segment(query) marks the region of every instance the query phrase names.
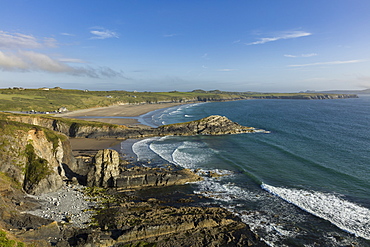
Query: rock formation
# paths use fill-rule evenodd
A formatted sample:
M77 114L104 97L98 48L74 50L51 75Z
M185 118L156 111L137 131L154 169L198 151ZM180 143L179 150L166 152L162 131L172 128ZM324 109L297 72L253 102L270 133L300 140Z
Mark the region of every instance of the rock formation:
M156 136L177 135L185 136L194 135L212 135L235 134L245 133L259 131L252 127L248 127L242 126L222 116L210 116L199 120L183 123L167 125L161 126L157 128L130 128L123 126L93 123L85 121L80 121L74 124L73 120L68 120L68 124L65 120L59 118L55 119L32 116L16 115L14 116L8 116L9 119L25 123L29 123L51 129L65 134L71 137L84 138L139 138Z
M3 133L0 137L0 146L1 150L0 155L1 162L0 167L0 172L4 173L22 185L24 190L30 194L39 194L54 191L61 187L65 175L63 165L73 165L74 159L66 136L55 132L30 125L1 120L0 123L0 129ZM64 162L71 162L67 164Z
M133 168L124 168L120 175L116 179L116 184L117 188L122 189L132 189L148 187L155 187L164 186L179 185L184 184L188 182L193 182L201 180L199 176L187 169L177 170L173 170L161 168L131 167Z
M111 187L116 187L116 177L120 174L119 165L119 155L117 151L108 149L100 150L95 156L93 162L93 167L89 171L87 178L87 186L106 187L104 188Z
M248 127L242 126L234 122L223 116L213 115L196 121L193 121L184 123L174 124L161 126L157 128L158 132L162 135L215 135L236 134L254 132L257 130L252 127Z
M119 155L117 151L108 149L100 150L94 157L87 176L87 186L91 186L107 188L112 187L120 189L118 190L133 189L140 189L146 187L156 187L163 186L178 185L201 180L199 176L187 169L180 169L176 170L161 168L152 168L136 166L132 167L125 167L125 165L120 165Z

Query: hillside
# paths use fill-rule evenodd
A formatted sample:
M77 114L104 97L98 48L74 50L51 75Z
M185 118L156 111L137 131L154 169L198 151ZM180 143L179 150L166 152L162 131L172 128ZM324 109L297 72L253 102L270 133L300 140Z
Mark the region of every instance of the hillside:
M176 102L184 103L189 102L221 101L247 99L316 99L339 98L356 97L356 95L336 94L310 93L266 93L244 92L230 92L215 90L211 91L195 90L191 92L180 92L176 91L168 92L139 92L117 91L98 91L78 90L62 89L58 88L50 89L30 89L15 88L11 89L0 89L0 111L25 111L54 112L62 109L72 111L82 109L115 105L120 104L143 104L148 103L150 104Z

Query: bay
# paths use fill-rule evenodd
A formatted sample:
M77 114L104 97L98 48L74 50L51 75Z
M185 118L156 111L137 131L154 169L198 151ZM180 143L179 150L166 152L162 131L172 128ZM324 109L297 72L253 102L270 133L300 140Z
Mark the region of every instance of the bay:
M234 212L267 242L273 246L343 246L355 243L359 246L370 246L370 128L370 96L365 96L355 99L323 100L249 100L225 102L218 102L184 105L153 112L141 117L153 126L196 120L211 115L222 115L242 125L264 129L272 132L268 134L261 133L217 136L175 137L161 137L142 140L132 145L133 151L141 161L150 160L152 164L170 163L183 167L230 174L221 178L207 178L202 182L192 185L194 192L213 198L214 202Z

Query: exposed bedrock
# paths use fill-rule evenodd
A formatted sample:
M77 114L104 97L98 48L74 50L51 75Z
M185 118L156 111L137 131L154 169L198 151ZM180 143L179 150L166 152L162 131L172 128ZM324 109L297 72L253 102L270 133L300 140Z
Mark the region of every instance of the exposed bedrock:
M106 187L115 187L116 183L116 177L120 174L119 165L119 156L118 152L113 150L106 149L104 150L100 150L95 156L93 160L93 164L89 171L87 175L87 186Z
M213 135L236 134L259 131L252 127L246 127L232 121L225 117L214 115L198 120L184 123L165 125L155 128L140 128L110 125L97 126L88 124L90 122L74 124L72 119L71 122L67 123L60 119L45 119L41 117L20 115L18 116L11 116L10 119L24 123L28 123L48 128L65 134L70 137L85 138L139 138L156 136L179 135L183 136L200 135Z
M38 127L26 124L22 124L9 121L0 121L0 127L2 134L0 137L0 146L1 150L0 155L1 162L0 167L0 172L2 172L19 183L28 194L39 194L57 190L61 187L65 178L64 166L69 166L73 168L75 165L75 160L72 154L71 147L68 138L62 134Z
M103 188L113 187L121 189L133 189L147 187L151 187L175 185L183 184L189 182L199 181L201 178L189 170L187 169L175 170L160 168L154 168L140 167L136 166L128 168L123 165L120 165L120 161L118 152L114 150L106 149L104 150L100 150L94 157L87 176L87 186L105 187Z

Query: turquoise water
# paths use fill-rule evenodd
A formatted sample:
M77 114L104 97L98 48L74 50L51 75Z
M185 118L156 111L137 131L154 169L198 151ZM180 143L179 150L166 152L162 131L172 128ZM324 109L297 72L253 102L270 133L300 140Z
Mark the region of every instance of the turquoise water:
M364 96L357 99L323 100L252 100L205 103L179 106L153 112L142 117L143 121L154 126L194 120L211 115L222 115L245 126L251 126L272 132L268 134L261 133L219 136L174 137L149 138L135 143L132 148L138 159L143 161L150 160L155 164L171 163L182 167L207 170L217 170L228 175L219 179L209 178L202 182L192 185L195 192L212 198L217 203L234 212L268 243L274 246L343 246L353 244L360 246L370 246L370 96Z

